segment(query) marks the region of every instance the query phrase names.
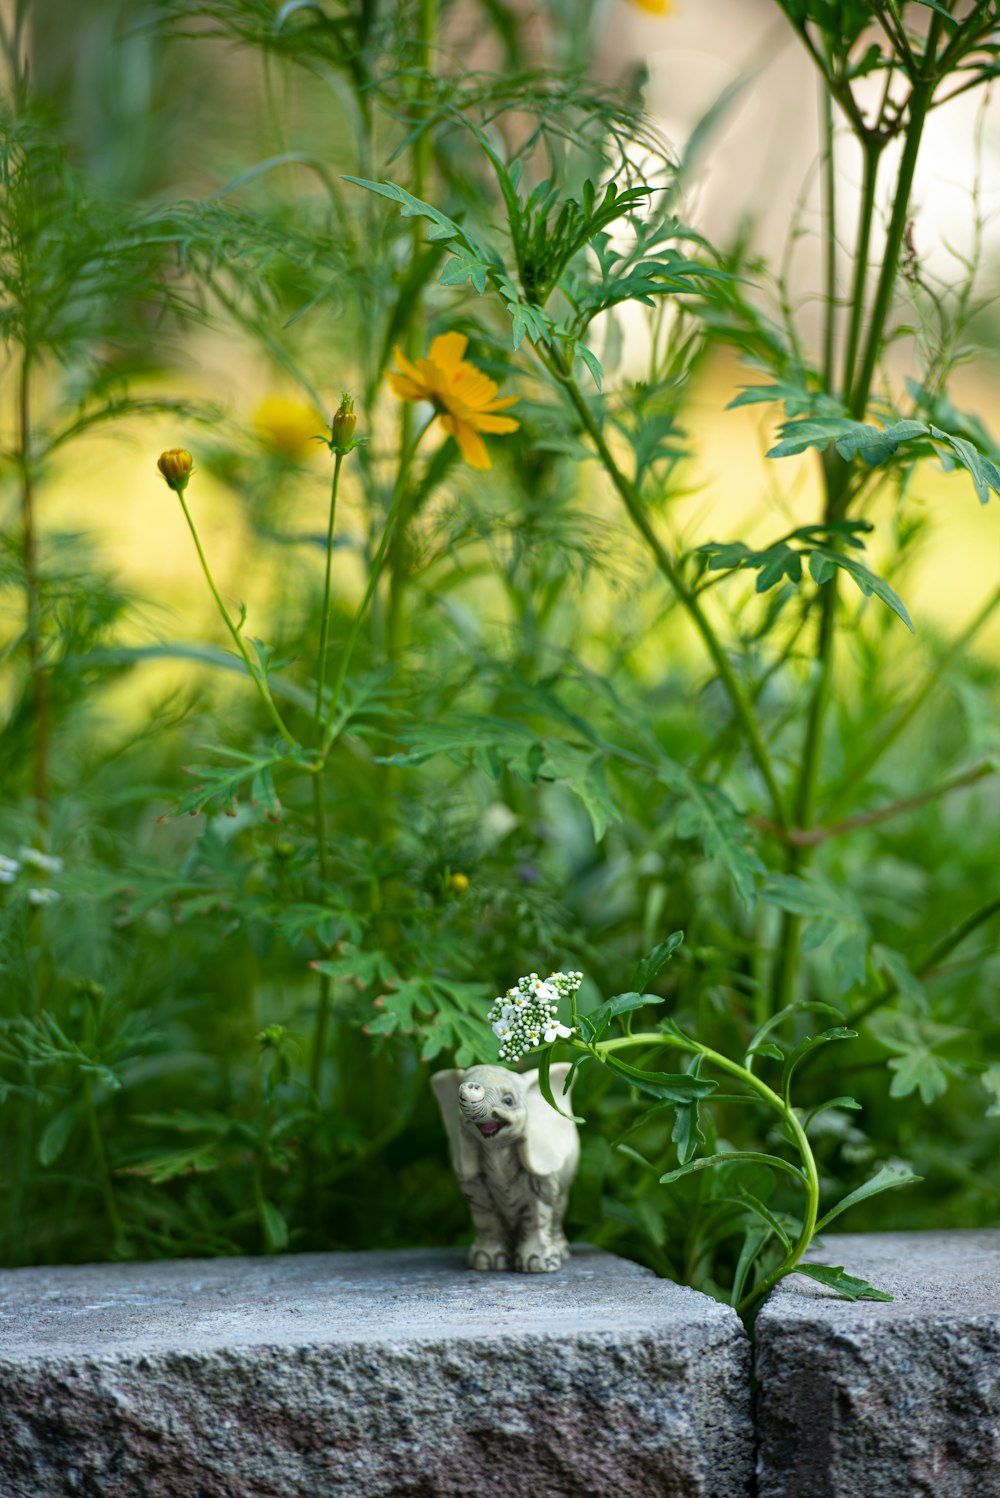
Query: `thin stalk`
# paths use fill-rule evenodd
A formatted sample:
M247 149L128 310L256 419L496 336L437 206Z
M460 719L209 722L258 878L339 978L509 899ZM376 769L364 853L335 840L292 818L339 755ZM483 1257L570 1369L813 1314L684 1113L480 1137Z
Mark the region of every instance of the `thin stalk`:
M826 809L828 815L844 804L856 788L881 759L910 723L936 688L952 663L963 654L971 641L1000 606L1000 586L998 586L963 632L954 640L919 690L880 738L873 740L866 751L850 770L847 778L836 790Z
M932 80L922 80L914 85L909 102L909 117L884 255L873 306L862 363L856 379L850 391L849 402L852 414L857 421L863 419L867 406L877 361L882 346L884 330L894 292L898 263L908 218L910 197L926 117L934 86Z
M884 145L880 138L870 135L862 140L863 162L862 201L854 259L854 271L850 300L850 317L842 371L842 396L845 403L849 402L858 352L865 305L865 294L869 265L872 230L879 164Z
M369 606L385 567L390 540L404 505L410 468L415 454L423 437L434 420L433 415L430 420L418 433L401 464L380 541L371 565L364 595L352 621L343 650L332 690L326 732L320 756L321 762L327 756L337 733L336 715L351 659Z
M86 1077L83 1086L83 1102L91 1144L97 1164L97 1174L112 1236L116 1245L125 1242L125 1229L118 1207L114 1184L97 1114L90 1078Z
M325 687L326 659L329 639L329 630L333 544L339 483L344 454L339 451L336 456L332 481L327 534L325 576L317 673L316 703L314 716L316 740L321 743L323 726L323 698Z
M824 255L826 290L824 309L823 352L824 388L832 394L835 351L836 317L836 172L834 127L832 101L828 89L820 80L821 125L823 140L823 150L821 161L824 215Z
M194 523L182 492L176 491L193 540L202 570L219 612L256 687L263 703L280 734L290 747L298 747L295 740L286 727L274 702L266 683L251 661L239 630L232 620L213 579Z
M320 761L312 776L314 828L320 879L325 886L328 876L328 869L324 763L321 752L324 731L323 712L330 615L333 546L339 482L344 453L336 452L332 481L326 542L326 563L317 671L316 699L314 717L315 740L320 752ZM332 994L332 981L328 974L319 973L319 994L311 1047L309 1080L312 1096L318 1097Z
M620 1037L591 1045L579 1040L572 1042L576 1047L602 1059L609 1052L633 1046L672 1046L704 1056L706 1060L751 1088L780 1116L791 1134L803 1164L807 1199L801 1228L797 1238L780 1264L736 1305L737 1314L744 1315L796 1266L810 1245L818 1216L820 1192L819 1175L814 1155L804 1129L793 1108L749 1069L689 1037L661 1032L643 1032L630 1036Z
M38 816L43 819L49 796L49 767L50 715L49 681L42 660L41 619L37 524L35 508L31 419L31 355L26 347L22 359L18 389L19 463L21 475L21 496L26 614L26 639L31 688L34 731L32 787Z
M687 585L647 519L639 493L617 464L589 407L566 364L557 353L552 353L545 361L550 371L561 383L589 435L608 474L623 501L631 521L651 551L659 569L694 623L716 668L752 756L765 782L776 820L783 826L787 825L784 801L774 773L769 754L743 690L737 680L721 643L695 594Z
M433 94L433 56L437 30L437 0L420 0L416 41L418 74L414 95L420 128L413 142L411 154L413 193L417 198L424 199L431 161L432 135L424 120ZM399 655L403 599L406 583L407 561L405 546L407 517L402 515L390 554L390 571L386 618L386 650L391 661ZM420 297L419 293L413 297L407 312L401 341L404 353L410 361L417 357L417 349ZM413 406L404 402L400 419L400 470L407 461L412 446ZM412 222L412 263L416 264L423 249L424 237L423 220L416 216Z

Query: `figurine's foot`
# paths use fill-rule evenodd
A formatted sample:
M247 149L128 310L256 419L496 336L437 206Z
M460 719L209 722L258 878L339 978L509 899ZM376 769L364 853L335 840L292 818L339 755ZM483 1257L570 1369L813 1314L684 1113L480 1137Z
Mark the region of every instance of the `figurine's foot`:
M477 1271L505 1271L511 1269L511 1257L504 1245L487 1242L476 1242L469 1248L468 1263L470 1268Z
M525 1273L550 1273L558 1271L564 1259L557 1244L546 1243L536 1239L526 1241L519 1245L514 1254L514 1267L517 1271Z

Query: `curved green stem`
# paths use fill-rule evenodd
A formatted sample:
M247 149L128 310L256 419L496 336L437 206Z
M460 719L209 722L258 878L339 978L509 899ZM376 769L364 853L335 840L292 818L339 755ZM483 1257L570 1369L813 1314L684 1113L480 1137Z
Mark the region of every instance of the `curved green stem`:
M739 1301L736 1307L738 1313L743 1316L784 1277L794 1270L811 1243L818 1217L820 1188L816 1161L803 1126L791 1105L746 1067L697 1041L681 1034L655 1031L634 1034L592 1044L576 1039L571 1044L603 1061L605 1055L617 1050L641 1046L670 1046L704 1056L705 1060L738 1079L758 1094L781 1118L791 1135L802 1162L806 1189L806 1203L800 1232L779 1265Z
M771 762L770 756L745 695L734 673L723 647L696 594L687 585L647 519L638 490L619 467L604 438L602 431L564 360L554 351L548 355L540 352L542 361L562 386L593 443L608 474L623 501L630 519L652 553L658 567L696 627L716 668L752 756L766 785L775 819L783 828L787 822L783 798Z
M297 748L297 743L285 725L259 670L252 662L239 630L232 620L215 583L209 567L195 526L182 491L175 490L193 539L202 570L219 612L231 636L267 711L279 733L290 747Z

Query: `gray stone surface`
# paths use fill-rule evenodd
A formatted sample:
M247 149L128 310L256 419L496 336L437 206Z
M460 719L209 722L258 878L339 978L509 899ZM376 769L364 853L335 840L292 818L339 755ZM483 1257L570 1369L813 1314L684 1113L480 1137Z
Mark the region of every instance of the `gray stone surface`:
M505 1498L742 1498L751 1491L752 1453L748 1341L733 1311L608 1255L584 1248L556 1275L475 1274L457 1249L14 1270L0 1273L0 1495L4 1498L327 1498L426 1498L483 1492Z
M816 1262L839 1265L895 1296L894 1302L845 1302L801 1275L782 1283L760 1314L756 1326L759 1442L758 1498L898 1498L1000 1498L1000 1231L827 1235L810 1255Z

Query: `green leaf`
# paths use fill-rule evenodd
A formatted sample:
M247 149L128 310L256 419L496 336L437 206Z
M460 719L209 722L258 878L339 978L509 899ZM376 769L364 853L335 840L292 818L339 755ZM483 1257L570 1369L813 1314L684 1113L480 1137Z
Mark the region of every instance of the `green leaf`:
M688 819L684 822L684 835L700 834L706 858L718 858L729 874L737 891L748 906L754 902L756 891L756 876L764 871L764 867L750 844L750 831L745 820L723 791L716 787L697 780L681 765L665 762L657 766L657 776L687 802Z
M878 577L856 559L823 546L816 546L814 554L831 565L839 568L847 573L866 597L874 594L892 610L906 625L911 633L915 633L914 626L904 603L888 583Z
M79 1119L79 1105L75 1102L63 1108L50 1119L43 1132L39 1141L37 1153L39 1162L44 1166L50 1166L58 1160L65 1148Z
M782 1171L793 1176L802 1183L806 1183L803 1172L797 1167L780 1157L753 1151L729 1151L696 1159L660 1177L660 1184L668 1184L682 1177L702 1170L739 1162L746 1162L765 1165Z
M856 1111L861 1111L861 1104L851 1097L847 1096L839 1096L828 1100L812 1108L805 1116L803 1123L803 1130L807 1131L813 1119L823 1112L835 1108L841 1108Z
M700 1146L705 1144L706 1138L704 1131L701 1127L699 1113L699 1101L696 1097L689 1102L676 1104L674 1124L671 1135L672 1142L676 1144L679 1164L683 1166L692 1160ZM686 1070L689 1075L699 1077L703 1059L702 1055L695 1055Z
M885 1165L867 1182L847 1195L816 1224L815 1233L820 1233L836 1218L846 1210L860 1202L878 1194L912 1184L920 1181L922 1177L916 1175L906 1166Z
M877 428L869 424L859 422L852 424L852 428L836 441L836 450L848 462L856 455L860 455L869 468L877 466L895 454L900 444L916 438L927 436L930 429L924 422L913 420L901 420L885 428Z
M792 1238L777 1216L756 1196L741 1186L737 1197L720 1198L720 1200L745 1208L759 1217L779 1239L786 1250L792 1247Z
M649 1004L663 1004L664 998L654 995L631 991L615 996L585 1016L592 1033L592 1038L598 1038L613 1018L625 1013L633 1012Z
M603 369L600 362L590 349L581 343L577 345L577 352L589 371L599 392L602 391Z
M847 1274L842 1266L830 1266L799 1262L792 1272L802 1274L835 1291L843 1298L853 1302L863 1299L888 1302L894 1299L892 1295L877 1289L864 1280Z
M747 1277L755 1261L771 1236L769 1228L752 1223L746 1230L734 1273L734 1277L729 1298L730 1305L735 1307L743 1297Z
M571 1112L567 1113L556 1101L552 1089L550 1074L552 1054L552 1047L547 1047L539 1053L538 1072L539 1089L546 1102L558 1113L563 1117L569 1119L578 1124L584 1124L587 1120Z
M857 1038L858 1031L844 1027L834 1027L814 1037L804 1037L793 1050L786 1059L781 1080L781 1092L788 1103L792 1078L795 1070L803 1058L812 1051L823 1045L834 1041Z
M659 1099L682 1103L707 1096L716 1090L716 1082L685 1074L672 1074L644 1071L625 1062L612 1052L604 1056L608 1066L627 1079L642 1091Z
M767 458L777 458L800 454L811 447L822 451L846 432L850 431L855 424L847 418L831 417L811 417L783 423L779 429L782 439L768 451Z
M260 1206L260 1213L269 1250L273 1252L279 1252L288 1246L289 1238L289 1232L287 1223L279 1208L270 1201L265 1199Z
M984 1088L992 1099L986 1110L985 1117L1000 1117L1000 1063L994 1063L987 1067L980 1079Z
M745 1056L744 1061L757 1052L773 1056L778 1047L764 1050L761 1044L769 1034L782 1025L787 1018L800 1013L827 1013L838 1019L842 1018L841 1010L823 1001L803 1001L791 1002L775 1013L758 1028L751 1039ZM776 1059L782 1059L783 1054L778 1050ZM797 886L800 881L793 881ZM781 904L780 899L774 902Z
M684 935L683 931L675 931L665 940L657 945L638 963L633 980L632 990L642 993L655 978L665 964L683 943Z
M978 499L983 506L988 502L990 490L1000 494L1000 471L990 459L980 454L974 445L965 438L948 433L933 425L929 428L931 437L949 447L960 465L968 471L973 480Z

